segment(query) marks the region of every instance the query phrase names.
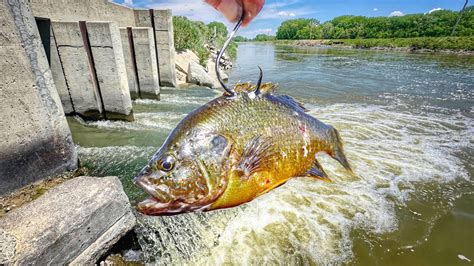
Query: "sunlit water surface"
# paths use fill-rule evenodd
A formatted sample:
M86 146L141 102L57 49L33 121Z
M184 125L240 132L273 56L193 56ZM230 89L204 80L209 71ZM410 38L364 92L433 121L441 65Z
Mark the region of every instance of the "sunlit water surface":
M258 77L257 64L265 70L265 80L280 83L279 93L288 94L304 102L312 115L338 129L345 142L346 153L354 169L355 175L349 175L335 161L324 155L318 156L334 183L325 183L309 178L296 178L256 200L236 208L199 214L189 214L167 217L141 218L137 229L147 261L159 263L210 264L313 264L446 265L474 265L474 186L473 181L474 137L474 58L454 56L288 47L269 44L240 44L230 83L254 80ZM69 118L75 142L79 145L80 162L92 169L94 175L118 175L133 204L143 198L143 194L130 180L159 147L168 134L187 113L217 96L218 92L206 89L164 90L161 95L162 101L138 100L134 102L135 122L85 122L77 118Z

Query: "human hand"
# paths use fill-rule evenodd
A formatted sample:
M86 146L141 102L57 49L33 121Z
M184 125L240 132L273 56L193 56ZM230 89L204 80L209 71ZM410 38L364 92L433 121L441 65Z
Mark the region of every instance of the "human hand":
M205 0L205 2L211 5L225 16L229 21L234 22L238 21L243 13L244 15L243 26L248 25L258 14L261 10L266 0Z

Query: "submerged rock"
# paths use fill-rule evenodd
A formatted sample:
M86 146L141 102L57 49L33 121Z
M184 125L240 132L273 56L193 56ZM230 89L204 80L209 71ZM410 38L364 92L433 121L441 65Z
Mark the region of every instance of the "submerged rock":
M83 176L68 181L50 190L36 200L10 212L0 220L0 227L2 231L0 235L0 263L15 264L92 264L125 234L135 226L136 220L129 202L117 177L96 178Z

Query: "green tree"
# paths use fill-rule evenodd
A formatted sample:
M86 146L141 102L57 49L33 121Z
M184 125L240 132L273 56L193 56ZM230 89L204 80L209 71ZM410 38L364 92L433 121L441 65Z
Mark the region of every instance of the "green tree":
M276 39L276 37L274 36L269 35L265 34L259 34L252 40L257 41L271 41Z

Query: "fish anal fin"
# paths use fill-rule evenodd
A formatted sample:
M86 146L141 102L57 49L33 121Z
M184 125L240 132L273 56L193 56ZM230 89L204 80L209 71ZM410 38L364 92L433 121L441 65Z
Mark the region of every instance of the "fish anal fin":
M316 178L326 182L332 182L318 161L315 159L312 166L308 171L306 174L307 176Z
M241 172L242 174L241 178L246 179L250 178L254 173L258 172L263 171L270 166L273 159L275 153L273 147L273 143L271 137L259 135L252 138L245 147L243 151L238 164L237 165L237 170Z

